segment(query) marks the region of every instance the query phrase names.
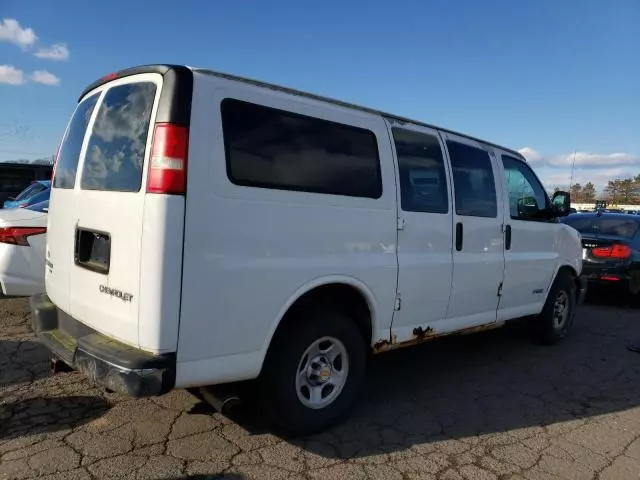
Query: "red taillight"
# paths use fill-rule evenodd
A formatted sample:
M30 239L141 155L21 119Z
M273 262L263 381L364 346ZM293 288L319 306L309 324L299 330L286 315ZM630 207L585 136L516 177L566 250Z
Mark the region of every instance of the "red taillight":
M168 123L160 123L155 126L152 150L149 166L147 184L147 193L175 194L186 194L186 180L188 133L188 128Z
M606 281L620 281L620 279L619 277L611 276L603 276L602 275L601 280Z
M27 239L29 236L43 234L47 231L46 227L7 227L3 228L0 228L0 243L24 246L29 246Z
M615 244L607 247L599 247L593 248L591 252L594 257L604 258L623 259L629 258L631 255L631 249L627 245L619 244Z
M116 79L118 76L118 74L116 73L109 73L101 78L101 79L99 80L104 82Z

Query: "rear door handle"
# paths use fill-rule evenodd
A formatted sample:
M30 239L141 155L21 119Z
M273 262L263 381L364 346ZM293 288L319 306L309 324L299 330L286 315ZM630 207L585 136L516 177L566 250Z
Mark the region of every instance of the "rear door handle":
M456 249L457 251L461 251L463 247L463 224L459 221L456 225L456 236L455 243Z
M512 230L510 225L506 225L505 228L505 246L506 250L510 250L511 249L512 235Z

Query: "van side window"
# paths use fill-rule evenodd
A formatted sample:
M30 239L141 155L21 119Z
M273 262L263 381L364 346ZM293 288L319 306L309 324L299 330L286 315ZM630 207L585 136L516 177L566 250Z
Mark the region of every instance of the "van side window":
M462 216L471 216L491 218L497 218L497 200L495 184L490 156L485 150L453 141L446 141L453 173L456 213Z
M364 129L231 99L224 99L221 104L222 124L229 180L238 185L359 197L379 198L382 193L380 166L377 141L374 133Z
M399 171L402 210L407 211L448 214L448 198L445 168L442 150L437 137L431 135L399 128L392 129L398 163Z
M530 167L524 162L515 158L506 155L502 155L502 159L509 200L510 215L512 219L526 220L541 219L540 213L548 207L548 197L542 185L535 175Z
M61 144L56 162L55 175L53 183L53 188L73 189L75 184L77 168L81 149L88 124L100 94L95 94L84 100L78 105L69 124L66 134Z

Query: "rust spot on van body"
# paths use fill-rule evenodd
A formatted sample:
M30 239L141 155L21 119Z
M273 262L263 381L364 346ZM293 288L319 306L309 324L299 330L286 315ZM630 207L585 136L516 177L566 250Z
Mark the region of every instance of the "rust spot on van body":
M418 327L414 329L412 338L402 342L397 342L397 335L393 334L391 341L384 339L377 341L373 347L373 353L376 354L420 344L437 338L458 335L466 335L494 329L502 327L505 322L494 322L484 325L476 326L453 332L437 334L434 332L432 327Z

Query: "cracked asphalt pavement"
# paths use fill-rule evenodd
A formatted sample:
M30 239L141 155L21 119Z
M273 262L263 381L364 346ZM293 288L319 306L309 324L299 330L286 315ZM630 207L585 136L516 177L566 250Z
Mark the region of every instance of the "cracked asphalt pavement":
M245 407L234 421L222 416L183 390L162 397L136 400L105 392L75 372L50 375L47 351L36 342L28 326L27 300L0 300L0 479L74 480L112 478L152 479L203 478L234 480L265 479L407 479L640 479L640 355L625 351L627 340L640 335L640 309L621 306L617 300L605 297L580 308L572 337L557 347L541 347L530 344L518 326L470 336L447 339L373 358L362 400L346 423L310 438L284 438L274 435L254 411Z

